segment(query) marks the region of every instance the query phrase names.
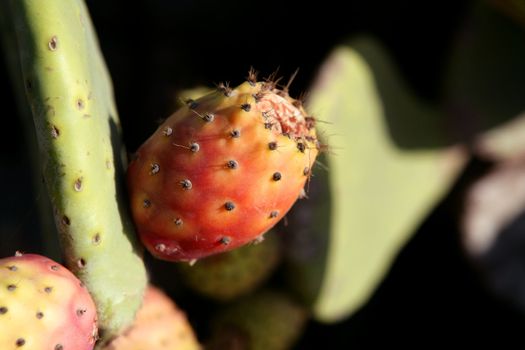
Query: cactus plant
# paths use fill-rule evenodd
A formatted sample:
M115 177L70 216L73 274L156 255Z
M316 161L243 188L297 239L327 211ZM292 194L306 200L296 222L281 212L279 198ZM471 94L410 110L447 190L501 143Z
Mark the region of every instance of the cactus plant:
M131 322L140 304L146 283L146 274L127 214L118 180L125 164L120 136L118 116L112 100L111 83L101 56L92 26L84 2L79 0L65 2L58 0L47 1L44 7L39 0L11 1L10 13L16 32L17 43L27 98L31 106L44 165L44 174L54 211L67 264L86 285L96 302L101 330L107 336L112 335ZM123 274L124 269L131 273Z
M79 0L0 0L0 23L8 64L22 105L30 103L42 153L32 156L41 159L67 265L83 280L91 292L98 308L103 339L97 346L108 349L199 347L183 315L161 293L148 291L143 299L146 274L126 209L130 203L142 239L152 255L168 260L199 262L191 266L146 258L153 281L163 275L162 285L195 322L199 336L205 336L212 315L219 311L209 345L213 348L289 349L302 331L307 316L326 323L342 320L365 304L385 276L395 258L412 234L428 229L427 225L418 226L450 187L465 162L467 153L458 143L468 144L475 155L496 162L513 161L495 181L480 182L471 194L486 187L512 190L507 177L523 178L523 118L509 120L523 111L523 40L521 1L511 0L473 5L474 15L455 49L445 86L445 108L421 101L400 77L382 48L370 41L354 41L335 51L322 69L306 109L317 117L315 134L312 119L288 93L288 86L271 79L258 84L253 75L235 90L221 84L219 90L199 99L200 90L189 91L178 112L169 117L137 153L128 174L131 203L126 202L121 183L126 165L110 83L84 3ZM260 38L256 27L235 32L237 40L246 35L259 40L245 40L244 55L233 54L231 40L216 40L216 50L200 37L182 43L169 37L177 51L176 60L154 49L166 38L148 31L152 28L194 23L195 17L168 13L176 2L152 1L136 6L143 14L162 3L164 11L148 27L119 25L134 44L142 43L122 70L118 63L111 67L121 85L119 96L126 113L133 149L145 138L133 140L133 133L160 115L158 99L163 93L153 79L140 82L140 75L164 79L161 87L184 86L214 79L235 78L239 72L208 77L221 57L231 65L264 62L273 53L292 47L308 74L331 43L310 45L306 56L303 42L310 44L309 30L294 42L270 34L266 25ZM502 236L509 231L500 227L497 242L472 260L498 283L501 271L515 263L497 252L501 247L520 257L520 246ZM263 233L282 217L287 263L268 279L283 252L269 240L261 245L242 245L260 240ZM0 347L33 345L35 338L16 335L39 321L38 316L26 323L4 324L8 332L0 333ZM522 208L519 195L503 217L465 210L473 218L504 224ZM195 52L184 48L191 41L191 48L208 49L204 67L179 63ZM8 289L0 292L0 323L8 320L14 294ZM104 16L118 10L122 19L130 19L117 2L89 2L90 7L104 11ZM347 340L346 327L363 318L367 308L354 319L335 327L310 323L308 330L342 331ZM1 250L25 249L17 245L38 242L29 236L10 241L2 231ZM501 294L521 301L513 278ZM246 15L253 5L215 7L232 15L241 8ZM40 236L51 249L57 238L34 229L31 237ZM264 288L291 286L297 293L290 297ZM133 76L133 104L120 94ZM12 285L11 270L0 271L0 284ZM255 136L247 139L245 129L235 133L235 122L245 123ZM465 233L479 240L487 232L475 226ZM68 345L41 331L39 339L49 338L57 349ZM299 195L308 197L284 217L286 211ZM45 297L29 296L28 307L45 302ZM322 147L317 138L330 147L316 160L314 155ZM309 311L292 300L298 295L311 307ZM293 123L274 123L273 112ZM418 72L419 83L427 78L427 61L424 70ZM494 214L492 196L483 207ZM107 45L110 56L123 47ZM222 201L217 212L210 203L217 198ZM441 76L433 65L430 79ZM201 29L206 12L199 8ZM170 66L155 66L167 57ZM493 247L497 260L491 271ZM141 301L144 305L130 326ZM257 54L249 56L250 48L257 48ZM333 27L343 28L346 19ZM287 16L288 23L300 16ZM178 78L170 83L168 73Z

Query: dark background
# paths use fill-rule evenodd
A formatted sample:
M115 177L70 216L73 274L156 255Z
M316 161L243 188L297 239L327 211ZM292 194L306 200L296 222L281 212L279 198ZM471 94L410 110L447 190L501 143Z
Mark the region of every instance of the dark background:
M277 69L285 79L298 68L301 69L290 92L296 95L306 91L324 57L339 43L361 34L372 35L385 45L411 87L424 99L435 102L440 100L442 76L458 30L465 20L470 5L468 1L429 2L421 1L327 1L307 3L303 1L244 1L180 0L121 1L87 0L88 4L114 84L116 98L128 151L134 151L158 125L158 121L170 114L177 102L177 92L185 88L228 81L235 85L241 82L252 65L266 77ZM323 346L336 349L368 349L386 345L404 348L426 348L437 345L450 347L463 346L467 348L525 348L525 318L512 305L494 297L485 286L473 265L465 258L459 243L456 212L458 201L466 183L483 172L487 164L473 160L450 194L432 213L398 257L390 273L367 305L351 318L337 325L327 326L311 322L296 349L316 349ZM43 248L38 237L38 203L43 194L33 190L33 178L21 123L5 65L0 56L0 101L3 131L0 137L1 182L0 187L0 253L5 256L15 250L38 251ZM191 320L199 327L203 322L189 312ZM181 305L190 311L198 306Z

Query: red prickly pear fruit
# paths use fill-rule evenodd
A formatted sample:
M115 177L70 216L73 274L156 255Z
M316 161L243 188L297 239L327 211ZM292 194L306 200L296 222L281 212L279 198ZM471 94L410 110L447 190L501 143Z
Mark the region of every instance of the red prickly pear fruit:
M155 257L172 261L189 261L236 248L256 239L275 225L304 192L304 187L319 150L313 118L307 115L300 102L289 97L286 91L278 90L272 82L256 82L252 80L232 89L223 85L216 91L197 100L193 100L170 116L138 150L128 169L128 185L133 216L142 242Z
M142 307L140 308L132 325L119 336L106 345L100 350L140 350L144 349L167 350L199 350L201 347L196 338L194 333L183 312L177 308L175 304L160 290L151 286L146 290Z
M46 257L34 254L17 254L16 256L0 259L0 349L10 350L19 349L65 350L69 349L82 350L92 350L97 339L97 318L95 305L88 291L76 277L66 268Z

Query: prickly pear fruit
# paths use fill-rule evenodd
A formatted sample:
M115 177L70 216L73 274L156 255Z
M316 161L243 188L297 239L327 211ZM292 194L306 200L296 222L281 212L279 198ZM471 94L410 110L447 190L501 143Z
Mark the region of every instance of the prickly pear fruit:
M219 254L202 259L194 265L184 264L178 264L180 276L183 282L193 290L214 300L227 301L248 293L252 291L263 283L275 269L281 259L281 250L279 238L274 233L270 232L265 235L265 240L259 243L247 245L235 250Z
M166 120L150 138L140 147L128 169L128 184L133 214L141 239L150 252L158 258L174 261L196 259L238 247L256 239L272 227L283 217L303 191L319 149L313 118L307 115L300 102L289 97L286 90L278 90L273 82L256 82L252 74L250 79L235 89L222 84L217 91L196 100L190 101Z
M276 291L264 290L238 301L219 312L213 323L213 330L211 338L206 349L213 350L233 349L238 350L286 350L291 348L302 332L307 320L307 314L303 308L297 304L286 295Z
M61 265L43 256L32 254L18 254L13 257L0 259L0 349L10 350L19 349L65 350L69 349L82 350L92 350L97 339L97 318L95 305L89 293L83 285L71 272Z
M100 350L140 350L144 349L167 350L197 350L201 348L185 316L165 294L157 288L151 286L147 288L144 298L144 303L137 313L135 321L130 327L107 345Z

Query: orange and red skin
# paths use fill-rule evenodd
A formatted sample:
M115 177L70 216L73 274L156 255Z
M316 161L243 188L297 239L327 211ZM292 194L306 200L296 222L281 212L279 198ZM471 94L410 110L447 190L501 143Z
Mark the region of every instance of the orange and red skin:
M219 92L208 95L198 100L190 107L184 107L170 116L140 148L128 169L128 184L133 215L142 241L152 254L162 259L175 261L196 259L236 248L252 241L275 225L288 211L301 193L317 154L314 129L308 130L304 127L304 110L296 108L286 99L278 96L273 92L265 92L257 102L253 95L261 89L261 83L255 84L244 83L227 96ZM269 117L273 125L269 130L264 124L270 120L262 115L270 110L280 115ZM192 184L192 189L184 189L180 182L188 178ZM199 143L199 152L192 152L188 147L193 142ZM207 113L213 113L214 119L209 123L201 118ZM229 169L226 163L234 159L239 166L235 169ZM232 211L226 210L225 205L229 200L236 205ZM152 163L160 165L158 173L151 174ZM303 153L297 146L298 141L307 145ZM303 118L298 124L288 123L289 116L294 120ZM269 148L269 142L276 142L278 146L274 151ZM251 107L249 111L242 109L241 104L249 103ZM282 176L277 182L272 177L278 171ZM178 226L173 222L177 218L182 218L183 224ZM232 137L232 130L240 131L240 137ZM143 200L148 200L151 205L145 209ZM171 128L172 134L166 135L165 128ZM293 132L282 135L284 130ZM224 236L229 240L225 245ZM277 215L270 214L277 210Z

